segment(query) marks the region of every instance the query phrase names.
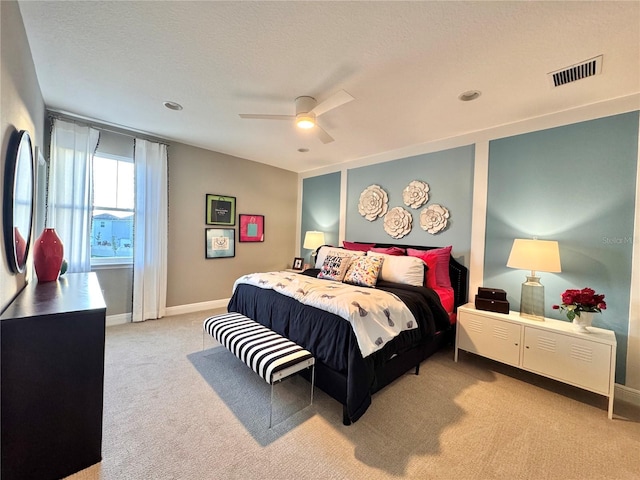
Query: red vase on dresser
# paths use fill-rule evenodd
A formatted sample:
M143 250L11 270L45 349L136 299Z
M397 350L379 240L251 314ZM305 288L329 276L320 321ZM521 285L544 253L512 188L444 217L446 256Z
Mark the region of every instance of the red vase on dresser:
M59 275L63 259L64 249L62 242L56 233L54 228L45 228L40 237L36 240L34 248L34 265L39 282L49 282L57 280Z

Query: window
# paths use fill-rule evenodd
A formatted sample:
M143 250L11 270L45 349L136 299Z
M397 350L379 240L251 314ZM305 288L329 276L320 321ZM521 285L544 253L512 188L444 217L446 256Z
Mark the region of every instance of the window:
M93 201L91 247L91 265L108 264L130 264L133 260L133 235L135 199L134 164L132 158L122 157L98 152L94 155L93 162Z

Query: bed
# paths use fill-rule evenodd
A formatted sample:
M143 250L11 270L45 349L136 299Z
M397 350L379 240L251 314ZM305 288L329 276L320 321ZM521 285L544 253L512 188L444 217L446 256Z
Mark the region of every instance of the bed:
M414 367L417 373L421 362L453 339L456 307L467 302L467 269L448 253L448 278L451 288L449 298L443 302L450 305L445 309L439 289L394 282L379 277L373 289L360 288L360 294L365 295L378 291L389 292L393 297L401 299L417 322L411 329L401 331L390 340L382 342L376 351L370 353L356 334L351 324L338 314L329 312L310 304L305 304L293 293L288 295L276 288L264 288L265 278L273 278L278 288L284 283L322 282L337 288L339 283L316 279L322 268L309 269L298 274L289 272L272 273L272 277L256 276L269 274L252 274L246 277L248 283L243 283L242 278L237 280L227 311L240 313L284 336L311 352L316 359L316 385L343 405L343 422L346 426L358 420L370 406L372 395ZM424 252L442 252L436 247L345 242L349 249L339 248L349 252L362 252L356 255L376 256L385 249L401 249L419 256ZM434 274L435 266L424 260L425 264L431 268L422 271L426 283L427 274ZM319 248L317 268L323 265L322 250L329 246ZM388 266L398 261L386 257ZM329 254L337 254L335 246Z

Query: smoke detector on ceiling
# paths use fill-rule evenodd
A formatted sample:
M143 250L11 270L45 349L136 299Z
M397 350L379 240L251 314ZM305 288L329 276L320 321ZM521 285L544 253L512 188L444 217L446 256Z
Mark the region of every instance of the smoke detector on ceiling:
M603 55L601 55L590 59L568 67L547 74L551 85L553 88L585 78L596 75L601 73Z

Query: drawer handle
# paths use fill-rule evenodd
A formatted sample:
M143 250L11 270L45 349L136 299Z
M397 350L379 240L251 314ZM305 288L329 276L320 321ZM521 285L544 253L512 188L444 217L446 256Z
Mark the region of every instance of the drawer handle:
M527 346L525 347L528 349L531 347Z

